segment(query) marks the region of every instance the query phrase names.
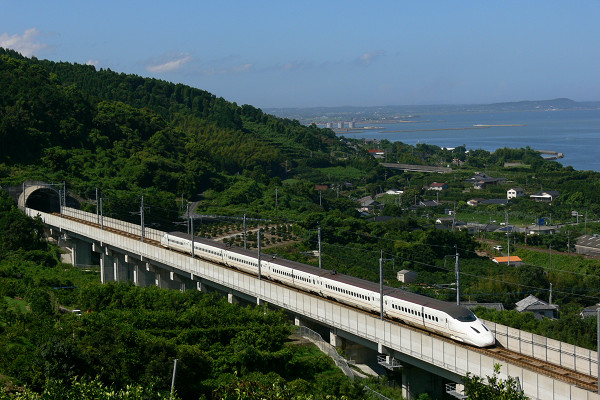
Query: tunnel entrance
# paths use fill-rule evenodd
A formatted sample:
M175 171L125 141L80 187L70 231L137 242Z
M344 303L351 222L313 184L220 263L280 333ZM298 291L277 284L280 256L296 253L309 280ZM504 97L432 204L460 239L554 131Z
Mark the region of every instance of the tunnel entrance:
M26 207L29 208L48 213L60 212L59 194L56 190L49 188L41 188L34 191L27 197L26 202Z

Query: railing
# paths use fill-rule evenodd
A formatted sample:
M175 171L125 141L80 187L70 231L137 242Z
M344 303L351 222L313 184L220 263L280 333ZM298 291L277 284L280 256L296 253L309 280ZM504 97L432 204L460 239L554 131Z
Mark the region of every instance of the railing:
M391 400L391 399L387 397L365 385L363 390L373 397L383 400Z
M347 376L352 380L354 380L355 375L351 368L348 365L346 360L337 352L336 348L329 343L323 340L320 334L304 326L299 326L296 333L311 340L322 352L328 355L332 358L334 362L344 373Z
M484 321L486 326L494 333L498 342L504 347L510 350L574 370L594 377L598 377L598 359L597 352L592 350L576 346L546 337L488 321Z
M79 219L88 222L100 225L107 228L113 228L137 236L141 236L141 224L135 224L112 218L68 207L62 207L62 214L65 216ZM160 241L165 232L151 228L144 227L144 238L153 240Z
M354 372L348 365L346 359L341 356L333 345L323 340L320 334L304 326L299 326L295 332L299 335L309 339L324 353L331 357L336 365L342 370L344 374L354 381L355 376ZM365 385L364 390L370 395L382 400L392 400Z

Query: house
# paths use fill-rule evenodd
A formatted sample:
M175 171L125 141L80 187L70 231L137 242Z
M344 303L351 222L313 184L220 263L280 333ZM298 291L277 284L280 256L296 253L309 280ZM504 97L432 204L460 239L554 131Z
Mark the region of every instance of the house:
M553 319L557 318L558 314L558 305L548 303L543 301L532 295L530 295L522 300L516 303L516 311L523 313L524 312L532 312L536 318L541 319L545 317Z
M417 207L435 207L439 206L439 203L437 201L433 200L427 200L423 201L419 201L419 204L418 202Z
M492 261L496 263L504 265L519 266L523 264L523 261L517 256L513 256L507 257L501 256L503 257L496 257L492 258Z
M557 232L558 228L556 226L548 225L530 225L526 227L526 233L529 235L550 234L553 234Z
M523 196L525 195L525 193L523 189L518 187L514 187L516 188L511 188L507 190L507 199L511 199Z
M600 308L600 303L598 303L598 304L584 308L580 313L581 318L596 317L598 313L598 308Z
M467 308L472 310L478 307L482 307L499 311L504 311L504 307L503 303L480 303L476 301L472 301L462 302L461 300L461 306L463 306Z
M417 278L417 272L408 270L402 270L397 272L397 280L400 282L405 283L409 283L413 281Z
M427 190L434 190L439 191L446 190L448 186L447 185L446 183L432 182L427 188Z
M381 149L368 149L367 152L375 158L384 158L385 152Z
M493 184L492 185L503 183L506 181L506 178L501 177L497 178L492 177L480 172L476 172L472 177L466 179L465 182L471 183L475 185L477 184L485 188L485 185Z
M484 205L497 205L504 206L508 204L508 200L506 199L486 199L481 201L480 200L479 204Z
M467 205L473 207L474 207L478 206L481 202L485 200L486 199L479 198L475 198L467 201Z
M600 235L595 234L593 235L583 235L578 238L575 245L577 254L592 255L600 255Z
M537 193L530 195L530 198L538 202L545 202L550 203L559 196L559 192L555 190L550 190L548 191L541 191Z
M386 191L385 194L392 195L400 195L404 192L402 190L394 189L390 189Z
M360 206L357 210L360 212L372 213L383 210L383 204L382 204L375 200L370 196L366 196L358 200Z

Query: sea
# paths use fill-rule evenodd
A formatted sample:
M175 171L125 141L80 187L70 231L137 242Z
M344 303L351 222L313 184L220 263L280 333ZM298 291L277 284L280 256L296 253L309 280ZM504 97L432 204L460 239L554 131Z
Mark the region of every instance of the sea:
M450 148L464 145L469 149L483 149L491 152L499 148L523 148L528 146L536 150L543 150L563 153L565 157L555 160L566 166L571 166L578 170L587 170L600 171L600 110L552 110L548 111L514 112L472 113L413 116L405 120L410 122L355 124L356 128L369 126L373 129L345 132L339 134L349 138L386 139L393 142L398 141L413 145L421 143Z

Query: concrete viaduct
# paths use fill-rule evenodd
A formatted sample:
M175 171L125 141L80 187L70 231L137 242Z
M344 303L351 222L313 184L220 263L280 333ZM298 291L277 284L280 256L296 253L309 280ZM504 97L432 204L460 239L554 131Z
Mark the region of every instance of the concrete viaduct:
M425 387L430 391L435 388L438 397L446 391L444 386L449 382L460 383L467 372L484 377L492 374L496 363L501 365L500 378L514 377L518 378L524 393L532 399L554 400L567 399L600 400L600 395L562 378L523 366L519 363L496 358L488 353L422 332L347 306L266 280L161 247L159 243L164 232L146 228L141 242L141 226L105 217L100 225L96 214L84 212L74 208L62 207L59 214L32 208L34 193L48 189L42 186L36 189L32 188L23 193L22 207L27 215L40 217L46 225L49 235L65 243L72 250L72 262L77 265L90 265L93 257L99 259L102 282L129 281L140 286L155 285L164 288L180 290L217 290L226 293L230 302L242 301L257 304L267 303L271 306L282 308L294 316L297 324L316 326L329 332L331 345L344 346L350 358L367 363L378 359L381 365L391 368L399 368L402 374L402 385L404 397L415 398ZM509 348L520 354L538 359L541 363L550 362L584 374L594 381L598 377L597 353L592 351L488 322L502 347ZM58 197L55 191L45 193Z

